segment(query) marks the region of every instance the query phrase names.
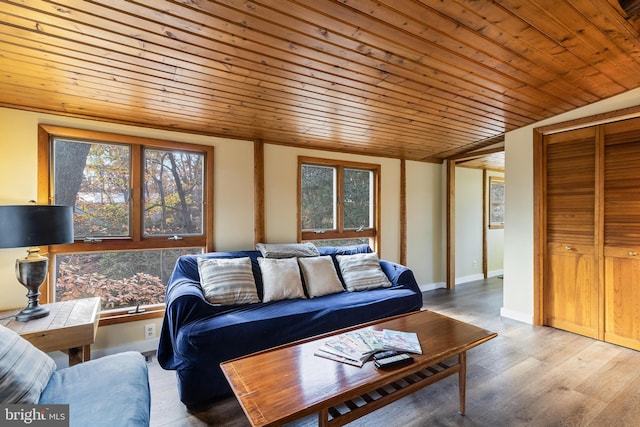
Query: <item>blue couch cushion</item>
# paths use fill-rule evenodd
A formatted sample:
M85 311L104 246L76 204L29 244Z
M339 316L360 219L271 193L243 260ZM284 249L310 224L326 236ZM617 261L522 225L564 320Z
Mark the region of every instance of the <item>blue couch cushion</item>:
M69 404L70 427L150 426L150 395L147 365L142 355L135 352L124 352L97 359L55 371L40 397L39 404Z

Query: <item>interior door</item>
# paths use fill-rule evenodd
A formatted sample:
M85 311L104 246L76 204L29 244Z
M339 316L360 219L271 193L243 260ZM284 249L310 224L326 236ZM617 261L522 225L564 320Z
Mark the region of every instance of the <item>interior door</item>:
M599 323L599 279L597 241L597 194L596 180L597 164L595 127L544 136L545 177L544 184L546 213L544 222L546 229L545 279L543 293L543 316L545 324L598 339Z
M604 340L640 350L640 119L636 119L604 125L605 144L604 207L605 309L605 325Z

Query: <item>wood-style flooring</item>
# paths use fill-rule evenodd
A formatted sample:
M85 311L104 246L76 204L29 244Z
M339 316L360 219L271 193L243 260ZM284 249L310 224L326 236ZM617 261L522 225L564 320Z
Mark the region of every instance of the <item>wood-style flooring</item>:
M539 327L500 317L499 312L502 305L502 281L496 277L491 280L462 284L452 291L439 289L423 293L425 308L499 333L498 337L468 352L467 387L467 412L465 416L458 415L458 398L457 377L453 376L402 399L350 424L358 427L383 426L387 427L464 426L640 426L640 352L547 327ZM179 400L174 372L161 369L155 358L149 363L152 400L151 426L250 426L234 397L217 402L208 411L190 414ZM318 425L316 417L308 417L288 425L297 427Z

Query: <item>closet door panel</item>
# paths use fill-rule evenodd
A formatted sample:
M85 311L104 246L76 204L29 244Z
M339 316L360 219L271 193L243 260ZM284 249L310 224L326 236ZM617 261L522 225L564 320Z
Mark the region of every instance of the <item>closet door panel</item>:
M595 225L596 205L596 130L587 128L560 134L545 136L545 200L546 204L545 225L546 246L543 315L545 324L591 337L598 337L599 303L598 270L598 260L595 243L596 235Z
M578 245L548 244L547 285L544 293L545 299L545 324L554 327L594 338L598 338L598 287L597 260L592 246L586 245Z
M604 340L640 350L640 120L635 119L604 126L605 137L604 168L604 246L605 268L605 323Z
M606 303L604 340L609 342L640 350L640 285L640 260L638 256L629 256L629 253L640 253L635 251L629 251L625 249L619 249L625 253L618 255L607 254L605 258L605 278L606 284L605 297Z

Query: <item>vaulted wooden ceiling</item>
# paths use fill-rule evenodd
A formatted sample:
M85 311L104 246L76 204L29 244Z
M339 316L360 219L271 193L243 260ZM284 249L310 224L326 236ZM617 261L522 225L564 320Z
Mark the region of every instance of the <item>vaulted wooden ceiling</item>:
M246 139L257 139L273 143L432 162L500 142L503 133L640 86L640 44L635 16L628 16L616 0L216 0L104 0L0 1L0 105L136 125Z

